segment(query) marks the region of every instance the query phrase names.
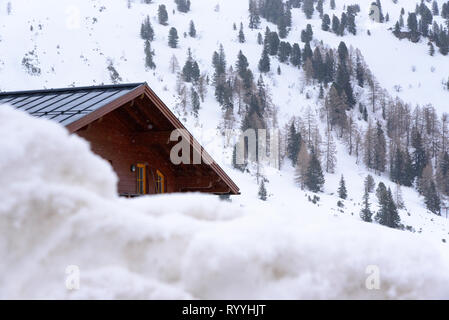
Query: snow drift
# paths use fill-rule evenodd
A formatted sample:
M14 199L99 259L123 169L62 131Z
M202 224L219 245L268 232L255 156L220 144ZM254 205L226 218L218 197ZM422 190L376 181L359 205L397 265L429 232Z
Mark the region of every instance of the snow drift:
M220 299L227 298L242 299L365 298L392 299L449 298L448 256L438 244L408 233L322 214L311 203L301 203L299 212L274 208L269 204L258 202L242 208L230 203L219 201L216 197L192 194L141 198L134 200L119 199L116 195L116 177L108 163L91 153L87 143L51 122L34 118L5 106L0 106L0 299L30 298L57 299ZM70 264L80 268L80 289L72 291L65 289L66 268ZM368 266L377 266L380 271L380 290L367 290Z

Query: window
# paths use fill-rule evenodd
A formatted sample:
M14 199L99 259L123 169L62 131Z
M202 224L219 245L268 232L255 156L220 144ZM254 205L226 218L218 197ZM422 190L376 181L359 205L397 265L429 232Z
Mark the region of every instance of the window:
M159 194L165 193L165 176L158 170L157 169L156 176L157 174L156 181L156 193Z
M137 194L146 194L146 166L143 164L138 164L137 167Z

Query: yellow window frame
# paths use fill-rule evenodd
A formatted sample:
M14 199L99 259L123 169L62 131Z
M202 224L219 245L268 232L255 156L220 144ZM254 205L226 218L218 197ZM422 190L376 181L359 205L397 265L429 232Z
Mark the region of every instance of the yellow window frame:
M137 193L140 194L146 194L146 165L144 164L137 164Z
M161 194L165 193L165 177L162 173L161 171L157 170L156 173L157 176L156 181L156 189L157 193Z

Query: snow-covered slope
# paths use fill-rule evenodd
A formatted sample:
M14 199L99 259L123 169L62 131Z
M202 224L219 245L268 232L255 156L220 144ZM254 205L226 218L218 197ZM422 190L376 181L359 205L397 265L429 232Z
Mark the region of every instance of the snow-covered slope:
M145 4L140 1L131 1L131 9L127 9L127 1L84 0L75 2L66 0L57 1L47 0L36 2L25 0L12 1L11 15L6 15L6 4L0 8L2 19L0 32L1 38L0 49L2 64L1 90L18 90L30 88L57 87L71 85L89 85L111 82L107 71L108 59L112 59L124 82L147 80L160 92L171 88L168 68L170 56L174 53L181 64L185 59L187 48L192 48L195 58L199 61L201 70L210 70L212 53L220 43L224 44L229 62L234 61L240 48L246 54L252 68L256 68L262 48L256 44L257 32L263 32L265 25L276 31L276 26L263 20L260 30L252 31L245 27L247 42L243 45L237 42L237 32L232 29L233 23L247 22L248 6L247 1L218 1L200 0L192 1L191 11L186 14L177 11L173 0L156 0L151 4ZM432 104L441 111L445 111L449 92L443 90L441 81L448 81L449 67L446 58L437 52L435 57L429 56L426 40L417 45L405 40L400 41L393 36L390 29L399 18L401 7L407 12L413 12L418 1L383 1L383 14L389 13L390 22L383 24L374 23L368 17L370 0L338 0L336 10L329 10L329 1L325 1L325 12L339 16L347 5L359 3L361 10L356 19L358 30L357 36L348 35L343 39L347 44L360 49L368 64L383 87L411 104ZM313 20L306 20L301 9L293 9L293 28L286 40L299 43L301 30L309 23L313 26L315 39L336 48L343 38L321 30L321 22L316 11ZM150 15L156 35L155 45L157 70L154 74L146 72L143 66L143 43L139 36L140 24L146 15ZM42 72L41 78L25 74L21 59L31 50L36 52ZM173 26L177 28L181 36L179 49L167 49L168 30ZM169 15L169 26L162 26L157 23L158 4L166 4ZM181 37L183 32L187 32L190 20L194 20L198 33L197 39ZM282 75L282 83L287 84L297 83L298 77ZM403 90L398 92L393 88L398 84ZM439 17L434 17L440 24L445 22Z
M155 0L150 5L137 1L129 1L85 0L75 2L67 0L44 0L38 1L14 0L8 16L5 3L0 3L0 87L1 91L59 87L74 85L92 85L112 82L107 67L111 63L118 72L122 82L136 82L147 81L156 92L181 118L212 155L226 170L242 189L242 196L233 198L234 203L244 208L246 213L269 208L271 213L289 213L282 218L261 215L261 221L281 219L296 221L301 213L313 215L319 212L340 217L341 229L348 225L355 238L362 233L358 228L369 228L359 221L363 191L361 185L369 171L352 156L347 155L346 146L337 140L338 161L335 173L326 175L325 192L320 195L321 200L316 206L307 201L309 193L300 190L294 183L294 170L286 160L280 170L265 166L261 171L266 180L269 197L267 203L258 203L257 197L258 185L255 176L232 169L230 162L231 151L217 135L217 128L221 121L221 109L214 97L212 85L208 87L208 92L201 106L198 119L176 107L179 101L176 92L177 75L171 73L169 63L174 54L182 68L189 47L202 72L212 77L212 54L223 43L229 67L235 64L239 50L243 51L257 80L259 74L257 67L263 47L257 44L257 34L264 31L266 26L275 31L276 26L263 20L259 31L247 28L248 2L240 0L192 0L191 11L185 14L177 11L173 0ZM379 82L393 97L398 96L410 105L431 103L441 113L446 111L449 92L444 90L442 83L449 74L448 58L436 53L433 58L427 54L428 47L425 41L415 44L395 38L389 29L393 27L402 7L407 11L414 11L416 1L400 0L395 4L391 1L382 1L384 14L389 13L390 22L383 24L372 23L367 16L371 0L336 0L336 11L329 10L329 1L325 1L325 11L339 16L347 4L360 3L361 11L357 17L358 36L347 35L343 38L321 30L321 21L315 12L313 20L306 20L301 9L293 9L293 27L286 40L300 43L300 34L309 22L314 29L314 41L323 41L324 45L336 48L341 40L361 51L367 64ZM310 107L322 132L325 128L318 116L318 86L305 86L303 72L272 59L272 72L263 76L278 112L279 127L283 128L295 116L303 116ZM422 197L412 188L402 188L406 209L400 212L402 223L436 242L446 241L449 236L449 220L429 213L425 208ZM155 50L156 69L148 71L144 66L144 43L139 34L141 23L148 14L156 35L151 47ZM341 173L346 179L349 196L343 209L337 207L336 191ZM28 52L36 67L40 68L40 75L29 75L21 62ZM170 27L176 27L180 36L178 49L172 49L167 46ZM159 4L165 4L169 15L168 26L158 25L157 12ZM232 24L239 25L244 23L246 43L240 44ZM184 37L192 20L196 23L197 38ZM376 183L381 181L394 190L394 184L385 176L375 176ZM321 234L329 230L314 230L318 240ZM282 70L281 76L276 73L278 64Z

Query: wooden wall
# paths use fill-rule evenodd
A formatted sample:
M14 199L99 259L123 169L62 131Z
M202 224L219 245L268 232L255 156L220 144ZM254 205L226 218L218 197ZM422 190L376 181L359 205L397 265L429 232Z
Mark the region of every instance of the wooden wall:
M152 148L148 146L137 145L133 141L133 130L120 120L116 113L112 112L84 128L80 129L76 134L90 142L92 151L111 163L119 178L118 190L119 194L137 194L136 172L131 172L131 166L139 163L143 163L147 165L147 192L151 194L155 192L154 182L152 172L156 178L156 170L160 170L165 176L165 191L169 193L177 191L176 187L174 174L169 165L170 159L165 159L156 148Z

